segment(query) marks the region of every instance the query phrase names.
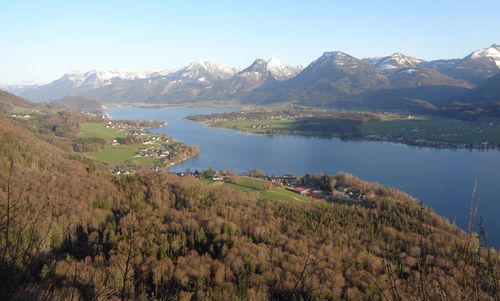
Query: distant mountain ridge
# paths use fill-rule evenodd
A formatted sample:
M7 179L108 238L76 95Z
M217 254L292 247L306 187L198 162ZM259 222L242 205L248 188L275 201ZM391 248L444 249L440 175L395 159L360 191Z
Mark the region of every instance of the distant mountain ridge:
M391 55L386 57L382 57L363 59L374 65L377 69L382 70L398 70L404 68L414 68L422 62L423 60L409 56L399 53L395 53Z
M475 88L474 89L465 91L464 93L457 97L458 100L470 103L496 102L500 102L500 73L497 73L496 75L488 79Z
M496 44L490 45L490 47L474 51L462 59L458 60L454 59L450 60L442 60L427 62L424 63L424 65L436 70L449 76L469 81L475 84L479 84L488 78L499 72L500 68L500 45Z
M98 110L103 108L105 106L99 102L94 100L79 96L68 96L68 97L58 100L53 101L52 103L58 104L76 109L85 111L92 110Z
M20 85L4 87L4 89L30 100L47 102L72 96L81 96L103 103L178 103L220 100L238 100L245 103L264 103L289 102L315 106L335 106L337 102L366 99L367 95L377 95L379 99L386 95L394 101L424 100L437 99L441 102L451 101L453 95L459 95L466 89L472 89L500 71L500 45L494 44L489 47L475 51L461 59L427 61L400 53L395 53L385 57L359 59L340 51L326 52L304 68L289 65L275 58L267 59L257 59L249 66L242 69L200 60L195 61L184 67L177 67L156 71L135 72L120 70L95 70L69 73L50 83L42 85ZM427 86L435 94L429 97L424 92Z

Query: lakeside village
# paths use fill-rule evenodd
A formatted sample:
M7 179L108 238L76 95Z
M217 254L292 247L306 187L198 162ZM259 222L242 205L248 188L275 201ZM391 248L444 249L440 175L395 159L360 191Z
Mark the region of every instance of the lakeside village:
M128 146L137 150L130 159L152 159L156 161L153 165L153 169L157 171L161 168L171 166L178 162L185 160L193 156L196 156L199 152L196 147L187 145L179 142L175 142L171 136L163 134L159 134L147 132L148 129L164 126L166 122L158 121L115 120L114 120L107 114L103 115L105 128L120 133L119 137L114 138L110 143L111 147ZM130 164L124 164L113 168L112 172L117 175L124 174L130 174L137 167Z
M311 199L312 200L322 200L333 203L352 205L357 205L372 209L376 207L376 203L370 199L370 196L359 188L347 183L333 183L327 180L328 176L321 174L307 174L303 177L298 176L291 174L287 174L279 176L269 176L258 170L252 170L242 174L240 176L257 179L268 183L272 186L280 186L287 190ZM200 173L197 169L193 172L189 171L179 172L175 173L180 177L193 177L198 179L202 179L206 181L233 183L235 174L233 173L225 173L222 171L214 171L210 168Z

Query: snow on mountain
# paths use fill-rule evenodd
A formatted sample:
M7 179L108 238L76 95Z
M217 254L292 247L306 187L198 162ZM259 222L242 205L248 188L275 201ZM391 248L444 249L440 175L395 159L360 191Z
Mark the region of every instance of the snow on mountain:
M24 83L15 84L9 85L0 85L0 90L4 90L8 92L12 93L16 95L20 95L22 93L27 90L33 89L38 87L44 85L44 83L38 82L26 82Z
M150 76L148 77L164 76L168 76L182 69L184 67L180 67L176 66L177 67L171 67L167 68L157 71L151 72Z
M494 62L499 69L500 67L500 45L493 44L492 46L472 52L468 57L468 58L473 59L486 59L490 60Z
M276 58L271 58L266 62L267 64L267 70L272 74L275 79L279 80L283 80L288 79L296 75L301 69L301 67L294 67L285 63L280 60Z
M378 69L384 71L390 71L397 70L405 68L414 68L418 65L423 62L423 60L409 56L399 53L395 53L390 56L373 58L369 58L366 60L373 65Z
M278 59L274 58L266 60L257 58L251 65L236 74L226 81L222 82L218 87L217 95L221 98L239 98L247 94L252 90L263 87L267 87L277 82L282 82L292 78L301 70L298 67L294 67L283 62Z
M136 72L124 70L91 70L89 71L74 71L66 74L60 79L52 83L56 83L58 81L68 81L73 83L73 87L77 88L82 87L97 88L111 84L116 80L133 80L146 78L152 75L152 72L148 71L140 72Z
M182 77L193 78L199 78L204 76L208 74L212 76L217 79L225 80L230 78L232 76L238 71L236 68L225 66L226 65L217 64L202 60L197 60L192 62L187 66L179 71Z
M457 65L460 61L462 59L438 59L440 60L427 61L423 61L421 65L423 67L428 68L439 71L448 70L452 68Z
M433 64L433 68L450 76L453 77L466 80L477 85L481 83L488 78L497 74L500 70L500 47L498 44L494 44L489 47L475 51L465 57L454 62L450 66Z
M237 74L237 76L249 78L260 78L264 79L270 74L275 80L282 81L290 78L296 75L300 70L298 67L294 67L288 64L287 64L276 58L271 58L267 60L262 59L258 58L248 67L243 70Z
M337 51L326 52L306 67L296 76L287 82L282 86L281 90L286 91L284 96L276 97L276 99L307 99L311 100L318 99L330 99L347 95L351 93L359 93L377 88L382 89L388 87L388 82L387 78L383 73L367 62L361 60L343 52ZM259 97L264 97L264 95L259 95Z
M310 66L321 66L321 65L333 63L337 65L343 65L346 61L354 59L355 58L345 53L338 51L333 51L331 52L326 52L316 60L310 64L312 65Z
M98 100L104 102L127 102L150 101L166 102L223 99L239 99L250 95L254 90L260 93L256 97L270 97L275 93L281 93L281 99L313 99L317 97L327 100L337 97L392 87L399 88L439 85L465 87L468 81L476 85L500 71L500 45L495 45L476 51L462 59L427 61L397 53L385 57L360 59L339 51L326 52L306 67L294 67L275 58L265 59L257 59L248 67L242 70L198 59L186 66L139 72L124 70L96 70L71 72L48 84L7 86L3 88L20 96L36 101L50 101L76 95Z
M334 66L337 68L345 69L343 68L351 69L355 69L359 68L359 64L362 61L354 57L343 52L337 51L331 52L326 52L321 56L306 67L303 71L310 73L311 72L315 72L322 69L326 67L330 67Z

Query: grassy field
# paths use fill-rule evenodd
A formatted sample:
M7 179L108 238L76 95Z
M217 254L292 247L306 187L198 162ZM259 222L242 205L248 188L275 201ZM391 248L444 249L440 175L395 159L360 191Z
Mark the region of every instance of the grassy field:
M285 130L290 129L294 121L290 120L283 121L279 120L227 120L215 125L225 128L229 128L256 134L264 134L269 133L273 130ZM252 125L263 125L265 124L271 126L268 128L252 128Z
M263 191L264 189L264 185L263 181L246 177L241 177L239 182L237 183L239 184L227 183L223 184L225 185L236 190L247 191Z
M81 137L86 138L95 137L104 139L110 142L114 139L119 138L125 138L127 134L124 130L121 131L117 129L106 128L106 124L104 123L87 122L82 124L82 128Z
M461 121L441 119L432 119L410 120L369 121L362 126L362 132L364 136L373 135L379 135L388 134L394 136L404 136L410 139L419 139L436 142L453 143L480 143L484 141L497 144L500 143L500 127L495 125L491 125L487 123L482 123Z
M259 199L262 200L268 201L269 200L292 201L292 202L296 201L309 202L313 201L313 199L304 196L287 190L281 187L276 187L269 191L264 191L259 193Z
M270 190L265 190L266 183L262 180L252 178L248 177L240 177L240 180L237 184L231 183L213 182L202 179L199 180L209 185L218 185L217 183L221 183L219 185L223 185L229 188L241 191L254 192L258 194L258 199L262 201L266 201L273 200L291 202L310 202L314 200L312 199L287 190L280 186L275 185L274 184Z
M500 128L497 124L485 122L474 122L446 119L419 117L415 117L409 120L406 116L394 115L381 115L381 120L371 120L359 125L358 138L374 135L383 136L390 140L405 141L424 140L428 142L434 142L446 144L478 144L486 141L491 144L500 144ZM214 126L233 129L256 134L267 134L294 133L295 120L263 120L226 120L215 123ZM270 127L262 128L255 128L251 126L267 125ZM330 133L335 133L336 128L334 127L331 131L325 131L325 134ZM321 134L320 130L316 131L311 131L312 134ZM327 130L329 125L324 125ZM332 126L339 126L337 123Z
M10 113L14 114L18 114L22 115L29 114L38 114L42 115L42 113L41 112L37 110L32 108L28 108L19 106L15 106L12 112Z
M134 156L140 147L140 145L116 145L97 152L88 152L84 154L89 157L113 166L123 165L129 162L135 165L144 166L150 166L160 162L159 160L151 157L139 157L135 158ZM90 122L88 123L82 123L82 129L81 136L86 138L95 137L105 139L111 144L112 140L118 138L124 138L128 135L125 131L111 128L106 128L106 123L98 123Z
M117 145L101 151L95 152L88 152L84 154L87 156L114 166L115 165L122 165L129 161L134 164L143 166L144 165L149 166L158 163L159 161L158 159L147 157L143 157L133 158L134 154L138 151L138 147L123 145Z

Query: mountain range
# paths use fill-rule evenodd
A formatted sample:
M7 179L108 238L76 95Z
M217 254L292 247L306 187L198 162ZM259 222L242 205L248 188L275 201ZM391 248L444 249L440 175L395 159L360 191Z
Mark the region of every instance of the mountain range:
M404 107L416 101L421 101L436 105L448 104L458 101L495 101L500 99L494 92L495 85L490 84L485 87L480 85L500 72L500 46L495 44L489 47L475 51L461 59L455 59L428 61L398 53L383 57L360 59L339 51L326 52L307 66L292 66L274 58L268 60L257 59L249 66L243 69L216 64L201 60L195 61L184 67L171 68L159 71L133 72L120 70L71 72L52 82L45 84L6 86L1 88L17 95L34 101L49 102L73 96L85 97L106 104L115 103L149 103L153 104L180 103L217 100L237 100L243 103L267 103L290 102L298 104L316 106L366 107L385 109ZM481 90L475 91L477 86L481 86Z

